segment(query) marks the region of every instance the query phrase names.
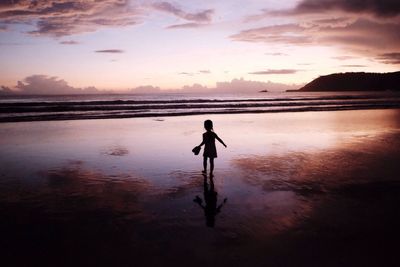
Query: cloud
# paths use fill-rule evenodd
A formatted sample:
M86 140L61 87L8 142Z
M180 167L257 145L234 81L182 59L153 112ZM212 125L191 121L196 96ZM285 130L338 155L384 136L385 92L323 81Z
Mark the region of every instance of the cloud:
M294 23L268 26L245 30L231 36L231 39L236 41L255 42L272 43L284 45L303 46L319 46L321 45L338 47L346 51L351 51L358 54L374 58L376 55L386 53L392 50L397 50L400 45L400 36L399 34L400 22L392 21L385 21L381 22L365 19L357 19L345 25L327 26L321 25L314 21L307 21L307 23Z
M103 50L96 50L93 52L98 53L107 53L114 54L125 53L125 51L120 49L105 49Z
M0 86L0 96L3 95L9 95L13 94L13 91L8 87L4 86Z
M272 53L265 53L265 55L274 56L288 56L288 54L279 52L274 52Z
M339 65L342 67L350 67L354 68L363 67L369 67L365 65L353 64L346 64L344 65Z
M196 93L209 92L210 90L211 89L207 87L196 83L191 86L187 85L183 86L181 90L183 92L192 93L192 92Z
M283 17L285 21L291 21L291 23L246 29L231 36L231 39L237 41L273 43L289 46L325 46L338 48L351 54L368 57L374 60L380 55L397 51L400 46L400 0L368 0L364 1L356 0L300 0L292 9L272 10L263 9L261 14L248 17L248 21L267 19L271 22L271 17ZM395 61L383 61L389 64L396 64ZM351 58L342 57L337 60L346 60Z
M196 73L188 72L180 72L177 74L181 75L194 76L195 74Z
M63 41L59 42L60 44L69 45L74 45L79 44L79 42L72 40L66 40L68 41Z
M124 53L124 50L116 49L106 49L104 50L96 50L93 52L100 53Z
M290 85L286 84L269 82L264 82L247 80L241 79L234 79L230 81L222 82L217 82L215 87L207 87L200 84L194 84L191 86L187 85L178 90L173 91L175 92L196 93L249 93L255 93L263 90L272 91L284 91L290 89L296 89L300 87L299 85Z
M231 39L236 41L255 42L275 43L296 44L312 44L312 36L306 35L307 28L293 23L294 24L285 24L262 27L245 30L238 33L230 36Z
M158 93L162 92L160 88L158 87L153 86L149 85L144 85L146 86L139 86L134 88L129 91L132 93Z
M186 85L178 89L162 89L156 86L150 85L139 86L132 89L119 91L117 93L138 93L142 94L179 93L207 93L211 94L216 93L255 93L262 90L275 91L284 91L290 89L299 89L302 85L276 83L268 81L269 82L252 81L241 78L229 81L221 82L217 82L215 87L209 87L196 83L192 85ZM0 86L0 95L20 94L21 95L58 95L81 94L98 94L111 93L112 91L99 90L94 87L79 88L71 86L64 80L59 78L45 75L31 75L22 80L17 82L17 85L12 88L4 86Z
M160 89L160 87L149 85L139 86L129 90L129 93L137 93L144 94L144 93L148 94L169 93L198 93L206 91L210 89L206 87L199 84L195 84L191 86L187 85L186 85L179 89L174 89L164 90Z
M203 27L209 24L195 23L184 23L182 24L178 24L172 25L165 27L168 29L180 29L197 28Z
M17 92L21 94L32 95L41 95L74 94L87 94L100 93L100 91L94 87L80 88L72 87L65 81L56 77L50 77L46 75L34 75L27 77L22 81L18 81L16 86Z
M209 74L212 72L209 70L199 70L199 73L204 74Z
M336 56L331 58L339 60L343 61L341 60L347 60L354 59L357 57L351 56Z
M194 13L189 13L183 10L177 6L172 4L168 2L162 2L158 3L153 3L153 8L160 11L168 13L180 18L188 21L199 22L209 22L212 20L212 16L214 12L214 10L212 9L208 9Z
M290 69L280 69L272 70L274 69L270 69L265 71L259 71L251 72L248 74L263 75L281 74L293 74L299 71L300 70Z
M118 27L131 25L135 25L141 22L143 14L143 9L133 5L129 0L114 0L92 1L76 0L78 1L62 0L53 0L31 1L21 0L19 1L1 1L0 8L0 23L5 24L30 24L35 26L35 29L29 32L29 34L41 36L47 36L58 37L87 32L95 31L101 28Z
M355 0L301 0L294 9L286 11L280 13L297 14L304 14L325 13L335 11L340 11L350 13L364 13L371 14L377 17L392 17L396 16L400 14L400 1L394 0L369 0L365 1Z
M197 72L190 72L184 71L185 72L180 72L177 74L182 75L193 76L203 74L211 74L211 71L209 70L200 70Z
M387 64L400 64L400 52L394 52L390 53L386 53L382 54L377 57L377 60Z
M297 89L301 87L301 85L290 85L286 84L269 82L264 82L247 80L241 79L234 79L230 81L222 82L217 82L215 87L209 87L196 83L192 85L186 85L179 89L173 89L165 90L150 85L144 86L140 86L130 90L129 93L205 93L209 94L218 93L256 93L262 90L275 91L284 91L290 89Z
M268 82L252 81L242 79L234 79L229 82L217 82L216 87L213 91L220 93L237 93L254 92L258 92L262 90L275 91L282 91L290 89L296 89L300 87L297 85L290 85L278 83Z

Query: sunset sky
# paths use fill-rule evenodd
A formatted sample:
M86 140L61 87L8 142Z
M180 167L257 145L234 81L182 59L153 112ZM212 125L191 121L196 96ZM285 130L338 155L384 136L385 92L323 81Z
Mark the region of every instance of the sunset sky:
M103 1L70 1L66 0L50 1L0 0L0 85L17 90L34 83L52 82L62 86L81 88L93 86L99 89L123 90L144 86L152 86L164 89L176 89L197 84L208 87L215 87L217 82L229 82L234 79L291 84L303 84L321 75L339 72L359 71L372 72L388 72L400 70L400 1L396 0L357 0L245 1L232 0L142 1L107 0Z

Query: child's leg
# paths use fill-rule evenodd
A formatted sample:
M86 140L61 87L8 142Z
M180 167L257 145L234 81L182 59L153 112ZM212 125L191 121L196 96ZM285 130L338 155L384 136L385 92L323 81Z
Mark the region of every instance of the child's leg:
M210 157L210 174L212 174L214 169L214 158L212 157Z
M206 172L207 168L207 157L203 157L203 166L204 170L202 171Z

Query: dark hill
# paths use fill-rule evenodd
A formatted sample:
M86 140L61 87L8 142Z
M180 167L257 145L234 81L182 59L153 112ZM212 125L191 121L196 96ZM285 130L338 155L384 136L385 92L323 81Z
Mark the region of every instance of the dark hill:
M400 91L400 71L396 72L388 73L370 73L360 72L340 73L321 76L302 87L297 91L383 91L385 90Z

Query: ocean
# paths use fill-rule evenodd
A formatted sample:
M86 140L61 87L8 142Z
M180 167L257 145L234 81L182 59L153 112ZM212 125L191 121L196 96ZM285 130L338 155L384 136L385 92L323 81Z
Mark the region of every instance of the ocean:
M179 116L188 115L213 114L254 113L283 112L320 111L395 108L400 108L400 93L386 91L388 92L295 92L228 94L179 94L175 93L157 94L129 94L79 95L35 96L1 96L0 101L0 122L36 121L59 120L94 119L145 117Z

